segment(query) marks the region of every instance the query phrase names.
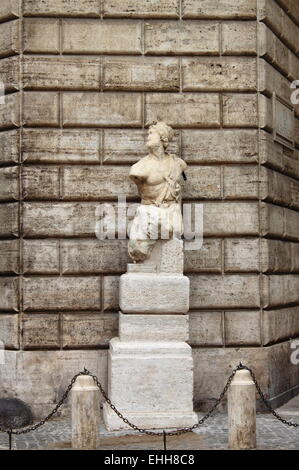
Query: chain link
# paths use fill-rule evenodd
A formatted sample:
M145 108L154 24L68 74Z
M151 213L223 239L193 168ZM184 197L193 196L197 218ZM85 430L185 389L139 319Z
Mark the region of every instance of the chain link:
M91 374L86 368L74 376L63 395L61 399L49 415L39 422L31 426L18 430L6 429L0 428L0 432L17 435L28 433L35 430L43 425L53 417L66 400L77 378L82 375L90 375L107 403L110 407L124 423L136 431L143 434L154 436L177 436L191 432L203 424L213 413L222 401L223 400L232 381L237 371L244 369L249 371L254 382L256 388L263 402L272 415L284 424L295 428L299 427L299 424L288 421L284 419L271 407L262 391L252 370L240 363L232 372L228 379L224 388L219 397L215 402L211 409L195 424L192 426L178 429L171 431L152 431L139 427L128 420L116 407L110 400L98 379L96 375Z

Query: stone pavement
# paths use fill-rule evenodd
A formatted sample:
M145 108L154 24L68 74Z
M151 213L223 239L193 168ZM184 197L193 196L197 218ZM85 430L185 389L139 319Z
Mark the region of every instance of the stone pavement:
M168 437L167 442L167 448L173 450L206 450L210 449L221 450L227 449L228 434L227 421L227 415L222 413L215 413L195 432L176 437ZM13 448L18 450L25 449L36 450L71 449L71 423L69 417L59 417L52 420L37 430L27 434L13 437ZM291 428L281 423L271 415L257 413L257 435L258 449L269 450L299 450L299 428ZM163 442L161 437L143 436L133 431L107 432L102 423L100 427L101 440L99 449L106 450L163 450ZM296 397L277 411L287 419L299 424L299 397ZM8 436L0 433L0 449L7 449L8 441Z

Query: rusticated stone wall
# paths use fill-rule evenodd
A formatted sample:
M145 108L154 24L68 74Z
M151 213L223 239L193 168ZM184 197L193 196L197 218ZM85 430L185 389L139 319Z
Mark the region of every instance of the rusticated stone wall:
M110 338L117 335L118 279L128 261L125 241L100 241L95 237L96 209L101 201L116 201L119 194L126 194L129 201L137 201L135 188L127 178L129 166L145 154L146 127L154 119L163 119L177 130L172 150L188 162L188 180L184 192L185 201L204 202L204 244L202 250L185 252L185 269L191 281L190 342L194 349L195 365L195 404L203 409L218 395L231 368L241 360L254 368L273 404L285 401L299 391L299 370L290 361L290 339L299 337L299 106L295 109L297 118L292 115L290 82L299 78L299 1L290 0L0 0L0 78L6 85L5 104L0 105L0 271L0 339L6 343L5 364L0 366L1 394L15 394L33 404L37 414L42 413L56 402L70 377L85 365L106 381L107 348Z

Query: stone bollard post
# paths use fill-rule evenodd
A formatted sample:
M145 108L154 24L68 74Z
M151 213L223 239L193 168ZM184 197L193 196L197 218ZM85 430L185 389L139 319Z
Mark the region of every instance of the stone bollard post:
M93 378L87 375L82 375L77 378L72 389L72 412L72 447L78 449L97 449L99 442L100 407L100 400L99 391L93 380Z
M255 385L249 371L245 369L236 372L235 376L232 381L228 393L228 417L229 439L229 448L234 450L249 449L256 449L256 404Z

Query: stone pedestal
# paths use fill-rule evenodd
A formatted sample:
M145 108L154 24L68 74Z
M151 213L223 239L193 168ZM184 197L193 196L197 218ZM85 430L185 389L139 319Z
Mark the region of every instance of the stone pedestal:
M148 429L162 429L193 426L197 421L197 417L193 410L193 363L191 347L186 343L189 335L188 317L186 314L189 308L189 279L182 274L182 263L174 262L182 259L182 242L178 240L159 241L149 262L138 265L128 265L128 272L120 278L120 305L122 310L119 317L119 337L110 341L108 364L108 394L112 402L121 413L135 425ZM105 402L104 407L104 420L108 430L130 429L128 427ZM166 253L179 251L179 258L175 257L173 263L166 263Z

